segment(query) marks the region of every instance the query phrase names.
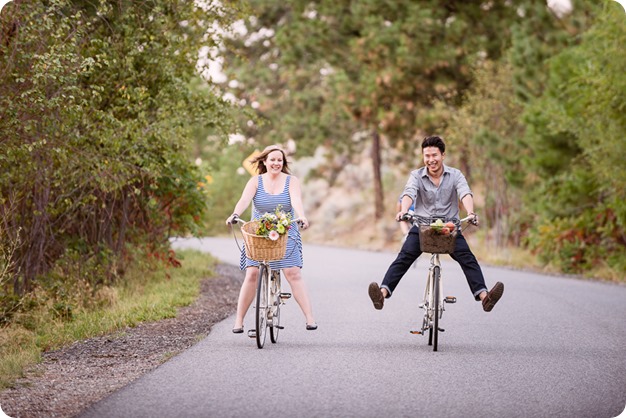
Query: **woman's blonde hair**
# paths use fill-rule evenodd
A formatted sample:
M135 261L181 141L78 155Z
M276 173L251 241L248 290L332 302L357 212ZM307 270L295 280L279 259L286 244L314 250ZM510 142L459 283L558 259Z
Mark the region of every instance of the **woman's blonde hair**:
M283 158L283 166L281 171L286 174L290 174L290 171L288 165L287 157L285 152L282 148L277 145L270 145L265 148L262 153L250 161L253 164L257 164L257 172L262 175L268 171L265 162L269 154L274 151L281 151Z

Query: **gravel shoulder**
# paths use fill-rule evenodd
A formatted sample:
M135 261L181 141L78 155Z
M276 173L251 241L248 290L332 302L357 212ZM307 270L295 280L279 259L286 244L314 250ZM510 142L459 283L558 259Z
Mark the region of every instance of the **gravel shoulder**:
M5 414L12 418L25 417L73 417L92 404L100 400L187 349L208 335L212 326L235 312L237 299L243 275L237 267L219 263L215 268L216 276L202 281L200 297L190 306L179 309L177 317L149 323L145 323L111 334L77 342L65 348L43 354L43 361L27 372L25 377L16 382L15 386L0 393L0 405Z

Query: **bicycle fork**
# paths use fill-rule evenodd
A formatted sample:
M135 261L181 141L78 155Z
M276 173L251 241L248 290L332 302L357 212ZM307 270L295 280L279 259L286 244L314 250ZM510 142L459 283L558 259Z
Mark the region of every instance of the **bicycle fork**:
M268 300L271 301L271 306L268 312L268 322L270 326L273 326L273 320L278 314L279 308L280 310L280 305L284 305L287 299L291 298L291 293L283 292L281 290L281 285L280 270L276 270L271 272L271 283L270 281ZM284 329L284 326L277 325L276 327L279 329Z

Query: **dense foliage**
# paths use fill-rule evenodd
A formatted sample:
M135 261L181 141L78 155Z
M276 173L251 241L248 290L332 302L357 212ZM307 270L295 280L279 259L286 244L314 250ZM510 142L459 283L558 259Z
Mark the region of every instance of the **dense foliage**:
M626 40L626 16L617 4L608 1L602 5L575 4L580 13L559 20L569 33L580 35L565 37L529 29L528 22L517 28L518 37L504 60L485 64L476 70L476 84L447 132L457 140L470 142L476 175L486 186L486 212L499 244L526 244L538 254L543 261L569 273L593 272L614 279L623 279L626 272L626 207L624 196L626 177L624 170L626 119L623 111L626 107L626 78L623 71L626 62L619 48Z
M496 246L525 245L537 252L542 259L565 271L578 273L604 266L623 278L624 243L623 166L624 138L624 64L618 45L623 44L624 14L619 5L607 0L600 3L574 0L570 11L551 10L543 0L472 2L396 1L288 1L250 0L251 17L243 21L242 28L227 39L228 51L224 53L230 93L257 113L262 124L246 120L242 128L247 136L261 145L295 139L301 156L310 154L320 145L332 148L331 154L361 155L362 148L372 142L374 204L378 209L382 194L376 177L380 142L404 151L425 133L444 133L451 147L453 159L485 193L484 214Z
M120 278L137 250L175 263L167 251L170 235L219 230L247 179L235 173L252 148L295 139L299 157L312 154L320 145L333 149L329 184L346 162L370 146L373 165L372 203L381 214L383 194L380 172L382 143L406 153L424 133L443 133L450 146L452 160L485 190L484 217L498 245L526 245L561 270L576 273L605 268L618 279L626 272L625 140L624 13L616 2L573 1L573 11L559 16L541 0L463 1L363 1L248 0L247 15L226 37L217 28L229 28L241 12L216 2L23 0L7 3L0 18L0 319L19 309L24 293L44 288L59 301L55 308L63 317L77 300ZM218 51L224 59L227 82L217 85L200 78L202 50ZM221 152L228 135L241 129L249 141ZM223 89L235 105L222 99ZM198 156L203 160L199 167L191 162Z
M231 11L220 6L181 1L81 1L57 0L12 2L4 7L0 21L0 195L2 297L4 314L8 315L21 295L47 283L49 288L61 291L63 282L76 280L94 289L121 276L130 257L130 245L156 255L166 249L169 235L193 232L205 207L203 191L197 187L203 176L189 160L188 144L198 129L212 130L214 140L222 143L233 128L232 109L207 82L198 82L198 50L203 46L214 47L219 40L214 24L229 25L234 17Z
M313 2L302 0L279 2L268 0L251 0L254 16L245 21L245 29L232 36L229 50L237 52L226 56L229 74L236 82L232 91L239 98L256 103L259 115L270 122L262 126L252 125L244 130L262 143L281 142L294 138L305 153L314 150L318 145L331 142L334 152L354 152L371 143L374 200L377 217L383 214L383 195L381 175L381 136L394 147L409 149L413 138L446 125L444 120L433 118L432 103L440 99L448 106L457 107L461 102L463 93L472 83L471 66L484 58L497 59L510 44L512 24L520 19L521 12L531 17L540 4L545 10L545 1L533 0L475 2L459 1L421 1L341 0Z
M527 164L538 176L528 197L528 208L536 212L537 225L532 232L530 243L547 261L554 262L565 271L579 273L594 267L609 267L623 277L626 272L626 138L626 79L624 72L626 57L623 53L623 46L626 41L626 16L618 5L610 1L600 12L591 29L584 34L580 44L566 49L550 59L547 87L543 94L528 107L526 114L528 129L526 139L533 153Z

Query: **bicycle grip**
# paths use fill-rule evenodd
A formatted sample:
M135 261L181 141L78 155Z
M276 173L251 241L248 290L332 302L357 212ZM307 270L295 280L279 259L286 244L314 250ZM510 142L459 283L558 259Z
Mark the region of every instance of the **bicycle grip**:
M400 220L403 221L408 222L412 221L413 217L413 216L408 213L404 213L406 214L402 215Z

